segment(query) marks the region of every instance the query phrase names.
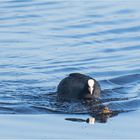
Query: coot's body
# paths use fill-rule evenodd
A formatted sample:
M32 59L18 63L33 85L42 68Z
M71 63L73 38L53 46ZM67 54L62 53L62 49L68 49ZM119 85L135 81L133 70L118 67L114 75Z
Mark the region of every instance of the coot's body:
M71 74L67 77L62 80L59 84L57 89L58 99L62 100L66 100L81 99L90 99L99 98L100 96L101 89L99 84L96 80L91 77L87 76L83 74L77 73L73 73Z

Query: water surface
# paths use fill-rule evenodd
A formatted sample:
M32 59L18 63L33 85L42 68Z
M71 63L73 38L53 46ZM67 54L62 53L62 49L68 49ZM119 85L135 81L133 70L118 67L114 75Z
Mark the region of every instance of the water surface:
M36 1L28 0L1 0L0 5L0 89L0 114L25 114L72 113L88 113L87 109L80 102L74 103L57 103L55 93L50 96L49 94L55 92L59 82L70 73L75 72L83 73L91 76L98 80L101 85L102 91L102 97L107 105L113 110L138 110L140 107L140 8L140 2L120 1L115 2L113 1L51 1L40 0Z

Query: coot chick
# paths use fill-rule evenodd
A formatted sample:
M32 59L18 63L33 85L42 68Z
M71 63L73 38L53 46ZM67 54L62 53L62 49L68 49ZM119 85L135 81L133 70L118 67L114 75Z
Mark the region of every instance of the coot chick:
M68 77L64 78L59 84L57 90L57 96L59 100L64 100L69 101L67 100L84 99L95 99L100 97L100 95L101 89L99 84L96 80L89 76L83 74L77 73L70 73Z

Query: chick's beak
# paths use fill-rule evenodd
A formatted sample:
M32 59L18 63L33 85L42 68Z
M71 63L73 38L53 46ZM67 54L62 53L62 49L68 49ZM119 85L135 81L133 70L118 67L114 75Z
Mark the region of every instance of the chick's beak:
M90 94L92 95L93 93L93 87L89 87L88 89Z

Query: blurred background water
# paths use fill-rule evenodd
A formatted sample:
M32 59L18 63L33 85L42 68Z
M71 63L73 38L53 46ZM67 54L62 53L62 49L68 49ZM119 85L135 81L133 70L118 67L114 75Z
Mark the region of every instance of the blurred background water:
M49 98L45 95L56 91L56 88L61 79L68 75L69 73L76 72L87 74L95 78L100 82L103 92L102 96L107 99L112 98L127 98L129 99L118 101L107 101L106 104L115 109L139 109L140 105L140 8L140 1L110 1L79 0L65 1L58 0L54 1L50 0L1 0L0 3L0 114L19 113L27 114L25 113L48 113L49 109L57 111L61 105L56 108L56 103L53 97Z

